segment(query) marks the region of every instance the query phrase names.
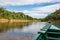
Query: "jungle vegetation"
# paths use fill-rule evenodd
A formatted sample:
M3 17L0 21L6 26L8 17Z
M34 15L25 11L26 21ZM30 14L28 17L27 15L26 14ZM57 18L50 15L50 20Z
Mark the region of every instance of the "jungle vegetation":
M8 11L7 9L0 7L0 19L10 19L8 20L12 19L16 19L27 20L32 20L33 18L27 15L26 15L22 12L16 12Z

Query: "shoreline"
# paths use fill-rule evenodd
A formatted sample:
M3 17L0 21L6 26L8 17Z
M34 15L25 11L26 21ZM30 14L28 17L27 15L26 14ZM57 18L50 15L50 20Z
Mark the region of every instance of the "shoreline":
M60 26L60 20L54 20L56 21L50 21L54 24Z
M11 20L5 19L0 19L0 22L32 22L34 20L26 20L14 19L9 19Z

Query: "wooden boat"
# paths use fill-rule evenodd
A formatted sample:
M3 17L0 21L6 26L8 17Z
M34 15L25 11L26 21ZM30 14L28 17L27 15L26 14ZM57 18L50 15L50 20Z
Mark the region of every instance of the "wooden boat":
M45 26L41 29L40 30L37 35L32 39L34 40L60 40L60 28L59 28L56 26L50 23L47 23L46 26Z

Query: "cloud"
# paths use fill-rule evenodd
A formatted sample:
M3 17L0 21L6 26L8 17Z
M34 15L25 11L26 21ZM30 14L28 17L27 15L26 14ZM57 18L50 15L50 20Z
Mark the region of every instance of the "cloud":
M47 16L49 14L59 9L60 9L60 4L54 4L56 5L52 5L43 7L39 7L33 8L30 10L24 10L23 12L27 15L31 16L35 18L43 18Z
M52 0L52 2L60 2L60 0Z
M49 14L41 14L34 13L30 14L27 14L30 16L34 18L43 18L47 16Z
M26 10L22 11L19 11L25 13L25 15L28 15L34 18L43 18L47 16L49 14L38 11L36 11L30 10L32 11Z
M44 12L54 12L56 10L60 9L60 4L57 4L53 5L42 7L33 8L32 10Z
M59 2L59 0L0 0L0 5L24 5L33 4L31 5L38 3L44 3L55 2Z
M25 14L35 18L43 18L47 16L49 14L59 9L60 9L60 4L56 4L52 5L41 7L32 8L31 10L24 10L19 12L24 12ZM18 12L20 11L15 11Z

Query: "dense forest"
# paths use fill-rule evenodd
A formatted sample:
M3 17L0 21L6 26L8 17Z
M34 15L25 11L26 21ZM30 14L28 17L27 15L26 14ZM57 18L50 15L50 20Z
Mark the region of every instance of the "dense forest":
M26 15L22 12L12 12L7 10L7 9L0 7L0 19L16 19L27 20L32 20L33 18L27 15Z
M50 14L44 19L45 21L54 20L60 20L60 9L58 10L57 10L54 12Z
M60 26L60 9L58 10L57 10L54 12L48 15L46 18L42 19L42 21L47 21L57 25Z

